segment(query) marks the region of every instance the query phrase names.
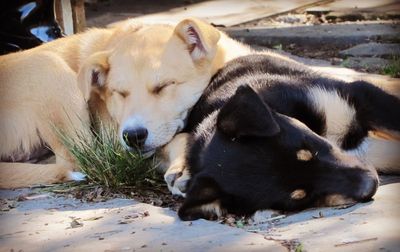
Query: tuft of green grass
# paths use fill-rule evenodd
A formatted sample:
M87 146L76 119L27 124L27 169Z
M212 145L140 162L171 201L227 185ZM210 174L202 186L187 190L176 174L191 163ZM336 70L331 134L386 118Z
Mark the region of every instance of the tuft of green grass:
M304 250L303 244L299 243L295 248L294 251L297 252L303 252Z
M99 123L96 129L87 134L76 132L77 137L73 138L60 130L56 130L62 142L72 154L81 170L86 175L89 182L105 186L111 188L115 188L127 186L145 187L160 183L161 179L156 170L158 164L156 158L147 158L138 152L129 152L120 144L116 127L111 125L107 125L103 123Z
M382 74L388 75L395 78L399 78L400 76L400 58L393 58L388 65L385 66L382 70Z
M283 48L282 44L276 44L278 45L274 45L273 48L274 49L279 50L277 51L282 51L283 49Z
M341 67L344 67L349 68L350 66L350 62L348 58L344 59L340 64Z

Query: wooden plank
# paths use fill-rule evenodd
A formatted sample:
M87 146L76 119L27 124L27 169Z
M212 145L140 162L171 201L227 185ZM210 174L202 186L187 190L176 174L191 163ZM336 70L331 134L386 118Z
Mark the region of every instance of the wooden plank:
M63 23L63 29L65 34L68 35L72 35L74 32L73 26L72 9L70 0L60 0L61 10L62 17Z
M55 18L57 22L60 26L63 30L64 29L64 25L62 13L62 7L61 2L60 0L56 0L54 3L55 14Z
M348 13L363 12L377 12L383 13L392 12L400 12L400 0L366 0L360 1L338 0L333 1L333 2L313 7L307 8L306 11L311 12L323 12L328 11Z
M290 0L286 1L266 0L240 1L241 0L216 0L212 1L207 1L180 8L175 8L168 11L159 13L146 15L132 19L145 23L176 23L185 18L190 17L197 17L215 25L230 26L236 25L254 20L287 12L307 6L321 3L327 1L305 0Z
M78 33L84 31L86 27L85 11L84 4L84 0L71 0L72 8L72 15L73 21L74 33Z

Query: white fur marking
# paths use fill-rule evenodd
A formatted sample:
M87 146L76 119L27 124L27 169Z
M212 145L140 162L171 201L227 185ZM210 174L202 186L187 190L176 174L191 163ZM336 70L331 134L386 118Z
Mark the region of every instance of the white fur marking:
M308 94L311 100L314 104L315 108L319 109L321 113L325 115L326 119L326 126L327 128L326 137L330 140L337 144L341 144L341 141L348 131L354 118L356 113L354 108L344 99L335 91L329 91L325 89L319 87L315 87L310 89Z
M86 175L80 172L69 172L68 177L71 180L78 181L82 181L86 179Z

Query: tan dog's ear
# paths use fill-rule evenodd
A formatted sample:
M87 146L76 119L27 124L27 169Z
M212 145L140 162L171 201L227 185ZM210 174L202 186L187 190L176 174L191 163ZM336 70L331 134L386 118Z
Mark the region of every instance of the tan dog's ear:
M109 51L101 51L103 52L98 52L92 55L86 60L84 62L78 73L78 86L81 91L83 95L85 100L87 101L89 100L91 91L95 88L100 88L106 85L107 76L109 69L108 56L109 58Z
M182 20L175 28L174 33L179 37L187 44L189 52L191 56L194 61L198 61L204 59L211 60L215 55L216 50L216 46L220 38L220 33L217 29L210 25L200 20L193 18Z

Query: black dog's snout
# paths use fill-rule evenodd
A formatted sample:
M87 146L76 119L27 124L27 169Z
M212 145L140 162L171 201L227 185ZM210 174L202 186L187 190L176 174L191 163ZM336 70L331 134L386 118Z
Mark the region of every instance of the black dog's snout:
M379 180L377 175L374 173L367 173L369 174L363 177L360 185L356 195L361 202L368 201L373 197L377 190L379 184Z
M129 147L134 148L142 148L147 138L148 134L148 130L145 128L139 127L141 128L127 129L122 132L124 141Z

